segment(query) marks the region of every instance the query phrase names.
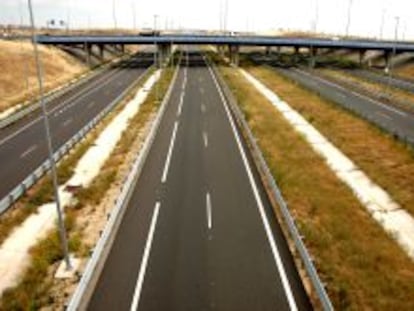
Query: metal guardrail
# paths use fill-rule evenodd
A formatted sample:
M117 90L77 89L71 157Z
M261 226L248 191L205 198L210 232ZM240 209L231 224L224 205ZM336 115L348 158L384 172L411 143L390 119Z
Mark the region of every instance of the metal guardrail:
M312 260L302 240L301 236L289 211L287 204L282 195L280 190L273 177L260 149L256 143L256 139L251 131L243 114L239 108L236 100L223 78L217 69L215 65L212 65L213 70L219 82L220 86L235 117L236 121L244 133L250 147L253 158L261 177L270 189L271 195L278 204L289 234L293 241L296 249L305 268L307 274L311 281L312 285L316 292L324 310L326 311L330 311L334 310L333 306L322 282L319 277L316 269L313 264Z
M106 107L87 124L54 153L54 159L56 163L73 148L72 147L84 138L89 131L97 125L99 121L111 111L119 102L127 94L136 86L152 67L151 66L143 73L126 89ZM0 215L6 211L18 199L46 173L50 170L50 164L49 160L45 160L41 165L30 174L6 196L0 200Z
M81 310L85 310L96 283L98 277L108 254L116 233L122 219L123 214L129 201L142 170L144 164L157 133L159 126L172 92L173 87L177 78L179 70L178 64L166 94L163 100L159 111L141 150L131 167L130 172L122 186L121 192L116 201L113 209L110 214L109 219L99 240L94 249L91 257L87 264L79 284L76 289L70 300L66 310L70 311Z

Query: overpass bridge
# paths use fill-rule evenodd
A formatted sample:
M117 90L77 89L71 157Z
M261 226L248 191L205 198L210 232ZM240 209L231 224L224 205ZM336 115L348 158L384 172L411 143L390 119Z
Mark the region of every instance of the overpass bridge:
M237 65L240 46L279 47L293 47L297 53L301 47L309 50L311 66L315 66L315 59L319 49L345 49L359 51L361 62L365 52L372 50L382 51L388 68L392 55L407 52L414 52L414 42L390 41L384 41L364 39L337 39L315 38L291 37L249 36L211 35L206 35L186 34L187 35L168 34L147 36L141 35L76 35L56 36L45 35L37 36L37 41L42 44L49 45L80 46L84 48L89 58L90 57L93 46L98 46L101 56L106 46L112 46L121 51L123 51L125 45L144 45L153 44L157 46L160 52L161 57L170 54L172 44L193 45L211 45L219 47L222 51L223 47L228 47L231 61Z

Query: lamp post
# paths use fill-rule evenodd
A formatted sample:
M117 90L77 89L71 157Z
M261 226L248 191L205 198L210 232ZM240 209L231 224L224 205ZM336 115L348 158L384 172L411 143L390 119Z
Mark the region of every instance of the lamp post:
M113 0L112 5L112 11L113 17L114 27L115 31L117 28L117 24L116 11L115 0Z
M349 31L351 19L352 2L354 1L350 0L349 0L348 9L347 21L346 28L346 37L350 36L349 35Z
M66 264L66 269L71 270L72 268L69 256L69 252L68 245L66 229L65 230L63 215L61 208L59 193L58 188L58 182L55 162L54 160L52 139L50 133L50 127L49 123L48 114L45 103L44 98L43 82L42 73L42 68L40 62L38 49L36 36L35 31L35 27L33 9L31 0L28 0L28 4L29 10L33 44L37 75L39 87L40 99L40 105L41 105L47 143L48 150L48 154L51 170L54 192L55 197L58 220L59 232L64 256L64 260Z
M382 11L381 21L380 26L379 39L383 39L383 33L385 18L386 13L386 9L384 8Z
M153 28L154 28L153 34L154 38L154 49L155 47L154 54L154 61L155 69L158 70L160 69L158 68L160 64L159 65L158 47L156 42L157 28L157 21L158 15L154 14L154 24ZM158 104L159 98L159 91L158 87L159 83L159 79L156 83L155 88L156 86L156 101Z

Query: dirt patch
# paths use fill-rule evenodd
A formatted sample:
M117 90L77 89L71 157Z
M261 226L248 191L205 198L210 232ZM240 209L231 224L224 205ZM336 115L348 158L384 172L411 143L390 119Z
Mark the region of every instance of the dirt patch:
M0 76L0 112L5 110L16 104L22 103L27 99L33 96L37 96L38 91L38 87L35 64L33 54L33 45L28 41L8 41L0 40L0 67L2 70ZM81 64L77 61L57 48L51 47L39 46L40 56L44 73L44 79L45 91L49 91L81 74L87 70L86 66Z

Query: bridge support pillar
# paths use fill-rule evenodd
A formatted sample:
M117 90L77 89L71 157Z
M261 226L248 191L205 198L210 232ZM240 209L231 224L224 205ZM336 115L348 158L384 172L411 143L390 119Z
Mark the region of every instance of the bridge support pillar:
M293 63L296 64L299 62L300 48L301 47L295 46L294 49L293 59Z
M365 56L366 50L359 50L359 66L362 67L364 62L364 58Z
M89 43L85 43L84 46L85 57L86 63L89 67L92 67L92 45Z
M100 61L104 61L104 56L105 46L103 44L99 44L98 46L99 52L99 58L102 60Z
M229 45L230 59L230 63L234 66L238 67L239 65L239 46L237 45Z
M385 63L384 72L387 74L389 74L392 60L391 55L391 53L389 52L384 52L384 59Z
M317 58L318 49L312 46L309 49L309 67L313 69L316 66Z
M168 60L171 54L172 49L172 45L170 44L159 44L155 47L157 48L157 53L158 57L157 58L157 66L158 68L165 67Z
M265 49L265 54L268 56L270 56L272 51L272 47L271 46L267 46Z

